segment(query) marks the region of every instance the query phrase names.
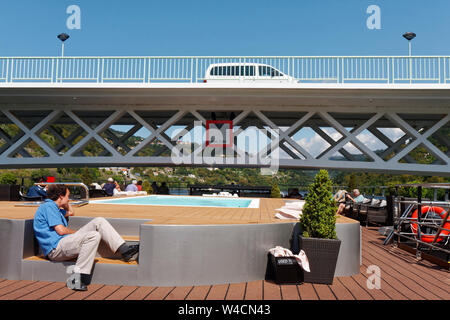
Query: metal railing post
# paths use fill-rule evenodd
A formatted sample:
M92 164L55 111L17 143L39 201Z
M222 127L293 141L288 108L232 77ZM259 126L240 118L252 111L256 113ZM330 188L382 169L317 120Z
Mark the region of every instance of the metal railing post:
M409 69L410 81L410 85L412 82L412 56L410 56L409 59Z
M391 80L390 79L391 74L390 73L390 65L389 56L386 61L388 62L386 62L387 66L387 80L388 84L389 84Z
M9 69L10 59L8 59L10 58L6 59L6 81L7 83L11 82L13 82L9 80Z
M11 58L11 63L10 78L10 82L12 83L14 79L13 75L14 65L15 59L13 58Z
M196 78L195 79L197 83L198 81L198 58L196 58L196 64L195 62L196 68L195 76Z
M97 63L97 83L101 82L100 81L100 66L101 60L98 58L96 59Z
M446 67L447 62L447 58L446 57L442 58L444 59L444 71L443 75L444 75L443 83L445 84L447 81L447 65Z

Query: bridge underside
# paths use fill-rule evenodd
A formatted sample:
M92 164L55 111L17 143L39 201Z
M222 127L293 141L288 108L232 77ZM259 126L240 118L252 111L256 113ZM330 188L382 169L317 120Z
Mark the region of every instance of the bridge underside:
M0 86L0 168L7 168L97 166L101 167L120 166L170 166L253 167L314 169L318 168L450 176L450 88L435 89L410 86L387 87L339 86L249 88L239 87L218 88L207 84L179 85L115 86L79 86L75 85L43 86L24 85L17 87ZM206 133L206 126L229 126L231 123L209 123L215 121L232 121L231 136L223 146Z

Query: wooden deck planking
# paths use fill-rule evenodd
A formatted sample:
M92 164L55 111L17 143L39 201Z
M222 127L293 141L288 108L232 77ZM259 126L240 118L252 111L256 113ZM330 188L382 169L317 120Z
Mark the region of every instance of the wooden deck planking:
M381 283L381 287L378 291L379 291L386 296L386 300L408 300L408 299L404 294L404 293L399 292L398 289L397 289L389 284L383 276ZM367 260L363 258L363 263L361 267L361 272L365 274L367 268L372 264L367 262Z
M388 264L390 261L388 254L399 259L397 263L391 267L398 271L405 272L408 276L415 277L419 277L422 283L431 284L439 289L444 290L448 293L448 290L450 282L444 283L441 278L442 276L442 271L436 270L436 266L426 260L418 261L410 254L407 255L405 260L405 251L398 248L393 248L390 246L382 246L378 243L380 239L375 240L374 236L368 233L363 236L363 240L371 246L371 252L376 254L379 259Z
M1 289L10 285L14 284L14 283L18 281L13 280L9 280L5 279L4 281L0 282L0 289Z
M415 293L414 296L417 294L421 299L425 299L440 300L441 298L428 290L429 286L426 282L423 282L418 276L412 276L408 271L399 272L391 266L376 258L372 254L367 253L366 255L368 260L373 262L373 264L379 266L381 269L381 279L384 279L385 275L389 275L395 280L396 284L400 283ZM432 287L435 289L437 287Z
M336 277L332 285L310 284L306 283L299 285L278 285L272 282L263 280L244 283L205 286L169 287L145 287L91 284L87 292L76 292L66 288L65 283L61 282L44 282L24 280L14 280L0 279L0 300L63 300L123 300L155 300L172 299L181 300L185 299L194 300L229 300L256 299L275 300L279 299L288 300L354 300L386 300L391 299L398 300L411 299L450 300L450 294L448 285L445 281L449 275L448 271L439 268L432 264L421 262L415 262L414 256L399 249L381 245L383 238L378 235L376 230L363 228L363 263L360 270L360 274L350 277ZM378 265L381 270L381 290L368 289L367 280L370 275L365 273L369 265Z
M329 285L321 284L313 284L315 290L320 300L336 300L336 298L331 289Z
M266 300L280 300L282 299L280 285L278 285L272 282L266 281L264 281L263 290L263 299Z
M137 286L121 286L120 288L113 293L108 297L104 300L124 300L138 288Z
M339 280L352 294L355 298L357 300L373 300L372 296L362 287L358 284L357 280L354 279L354 276L350 277L342 277L338 278L338 282Z
M165 300L184 300L189 294L192 291L193 287L194 286L184 286L182 287L175 287L165 298Z
M317 300L319 299L317 294L314 288L313 284L309 283L305 283L299 286L300 298L302 300Z
M281 292L281 296L283 300L299 300L300 298L297 285L282 285L281 287L280 285Z
M404 297L410 300L413 300L422 299L422 297L406 286L400 281L391 275L382 271L381 274L382 279L381 286L383 289L386 283L387 284L392 287L394 288L395 292L401 293ZM363 258L363 263L366 265L377 265L377 260L368 259L364 257Z
M125 300L142 300L146 297L154 290L155 290L155 287L149 287L145 286L143 287L139 287L126 297Z
M385 292L380 289L374 289L376 288L370 289L368 287L368 279L369 279L369 283L373 285L373 280L372 280L368 277L372 274L367 274L367 271L368 267L363 264L360 268L360 275L362 276L359 280L359 284L363 286L366 290L373 298L375 300L392 300L389 295L388 296ZM382 288L385 286L381 286Z
M225 300L243 300L244 296L245 296L246 284L247 283L240 283L238 284L230 284L228 290Z
M248 282L245 294L244 300L262 300L262 295L263 281L261 280L259 281Z
M74 291L74 293L70 295L63 299L64 300L83 300L92 295L106 285L98 284L91 284L90 286L89 284L89 289L86 291Z
M144 300L163 300L176 288L174 287L158 287L150 293Z
M0 296L1 301L2 300L15 300L30 293L38 290L50 284L52 282L35 282L31 284L18 289L6 294Z
M1 300L2 296L6 295L14 291L33 284L33 281L27 280L21 280L17 281L13 281L8 283L8 285L4 286L0 289L0 298Z
M409 272L405 266L403 271L398 269L399 265L394 266L390 266L385 260L379 259L380 264L379 265L382 271L382 276L387 273L394 277L397 281L401 281L404 285L411 289L425 298L436 299L450 299L450 295L448 291L448 287L444 289L439 286L432 283L425 279L420 275Z
M339 279L334 279L333 284L329 286L330 288L337 300L355 300L354 296L351 293L346 287L344 287L340 281L337 280Z
M108 285L103 287L98 290L93 294L87 297L85 300L105 300L116 291L121 287L118 285Z
M33 291L32 291L25 295L17 299L18 300L39 300L44 298L54 292L62 288L64 288L69 291L69 290L73 292L72 290L66 288L66 284L62 282L52 282L52 283L40 289Z
M222 284L220 285L216 285L212 286L206 298L206 300L224 300L227 294L229 286L229 284Z
M74 292L73 290L69 289L65 286L62 286L64 287L58 289L47 295L39 299L42 300L62 300L69 296L73 294Z
M205 300L212 287L211 285L206 285L208 286L195 286L189 293L186 298L186 300Z

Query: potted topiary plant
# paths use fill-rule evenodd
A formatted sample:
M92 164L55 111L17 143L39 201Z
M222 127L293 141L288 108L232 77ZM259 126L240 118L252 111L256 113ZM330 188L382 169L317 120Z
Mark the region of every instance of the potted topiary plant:
M341 242L336 236L335 228L337 207L332 197L332 183L326 170L320 170L310 187L300 219L300 224L303 232L299 240L300 248L305 251L309 261L310 267L310 272L305 272L304 277L304 282L315 283L332 284Z
M153 194L153 188L151 186L150 182L148 180L144 180L142 186L142 191L146 191L148 195L149 194Z
M0 174L0 201L19 201L20 199L20 186L16 184L17 180L15 174L8 172L4 172L6 173Z
M274 198L281 198L281 192L277 184L278 183L274 183L272 186L271 191L271 196L269 197Z

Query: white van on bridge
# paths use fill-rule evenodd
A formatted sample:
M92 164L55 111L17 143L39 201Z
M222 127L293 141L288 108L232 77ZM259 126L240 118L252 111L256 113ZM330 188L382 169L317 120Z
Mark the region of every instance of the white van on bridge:
M216 64L212 64L206 69L204 81L205 83L216 82L251 82L278 83L293 83L298 82L298 80L284 73L269 65L257 63L220 63Z

